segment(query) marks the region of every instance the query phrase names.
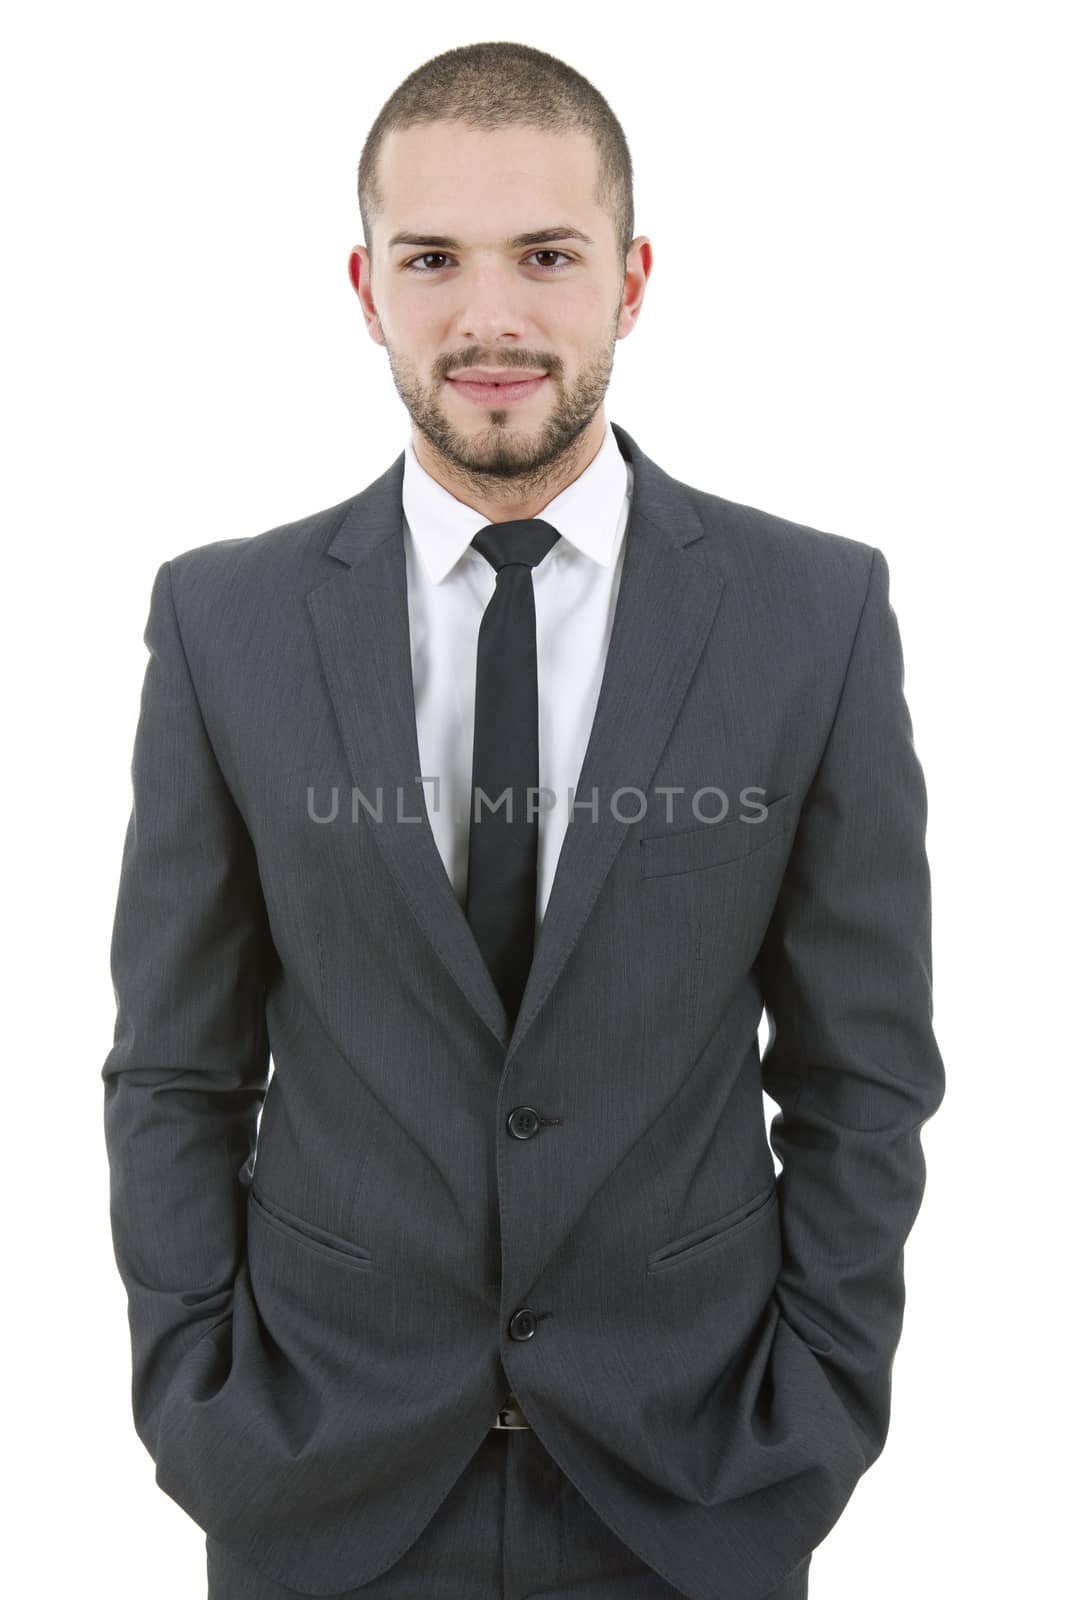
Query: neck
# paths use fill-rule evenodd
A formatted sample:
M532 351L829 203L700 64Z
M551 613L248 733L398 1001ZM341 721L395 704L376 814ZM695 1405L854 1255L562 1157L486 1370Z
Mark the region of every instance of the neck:
M433 478L458 499L475 510L489 522L513 521L536 518L557 495L585 471L603 445L607 424L602 412L554 461L527 474L503 481L496 476L462 468L445 459L425 436L413 426L411 436L412 449L419 463Z

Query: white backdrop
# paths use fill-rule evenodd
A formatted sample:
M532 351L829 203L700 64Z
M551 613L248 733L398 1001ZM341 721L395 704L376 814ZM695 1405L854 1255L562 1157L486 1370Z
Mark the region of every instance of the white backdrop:
M702 489L879 546L888 557L915 733L929 788L936 1024L948 1094L924 1135L929 1187L906 1253L908 1300L889 1443L812 1561L811 1600L1047 1594L1061 1573L1063 1397L1061 1150L1065 1058L1055 1007L1062 992L1064 856L1051 804L1062 783L1064 461L1063 14L1057 5L947 3L574 6L283 4L97 4L13 9L4 26L3 526L9 1033L2 1177L8 1222L5 1417L9 1486L4 1588L25 1600L102 1590L113 1600L185 1600L205 1594L203 1532L161 1491L131 1422L125 1300L111 1251L100 1073L115 1023L108 960L152 576L162 561L196 544L258 532L343 500L377 477L403 448L409 422L346 276L347 254L361 239L355 171L364 134L388 94L418 63L453 45L506 37L553 51L591 78L620 117L635 161L636 232L650 236L655 260L638 327L618 347L606 409L666 471Z

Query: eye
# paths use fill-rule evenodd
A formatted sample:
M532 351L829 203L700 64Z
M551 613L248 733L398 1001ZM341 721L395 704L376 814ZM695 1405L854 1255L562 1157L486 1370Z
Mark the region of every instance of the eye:
M417 275L434 275L440 268L416 268L416 262L434 259L439 260L452 260L455 259L440 252L426 252L421 255L411 259L403 264L403 270L411 270ZM540 268L546 272L561 271L563 266L571 262L573 258L561 251L547 248L532 252L532 256L553 256L562 258L559 264Z
M549 248L532 252L536 256L540 256L549 255L563 258L558 265L545 268L544 270L551 271L559 270L561 266L569 263L573 258L566 254L558 250Z

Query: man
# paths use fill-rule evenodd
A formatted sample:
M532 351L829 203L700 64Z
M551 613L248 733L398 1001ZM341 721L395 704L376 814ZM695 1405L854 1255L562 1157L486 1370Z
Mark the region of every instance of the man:
M807 1595L810 1557L885 1444L904 1297L902 1253L925 1187L920 1132L945 1087L932 1021L925 789L904 697L900 642L881 550L719 498L669 477L604 410L615 344L634 329L652 265L649 239L633 237L632 179L623 131L593 86L555 58L518 44L451 50L411 74L378 115L359 164L366 245L352 252L350 278L412 422L404 452L361 494L291 525L184 551L157 572L112 952L118 1016L103 1075L116 1259L129 1296L135 1421L163 1489L205 1529L210 1600L318 1595L794 1598ZM766 1007L770 1043L761 1061L756 1030ZM767 1138L762 1089L780 1106Z

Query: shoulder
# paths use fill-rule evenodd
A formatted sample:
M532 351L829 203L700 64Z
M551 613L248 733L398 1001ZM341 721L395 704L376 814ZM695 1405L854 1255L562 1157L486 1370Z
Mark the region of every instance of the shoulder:
M195 617L209 611L217 620L222 614L246 614L281 594L302 594L316 573L321 573L324 553L351 507L355 496L341 502L257 533L215 540L183 549L167 561L178 613Z
M755 567L782 562L797 571L809 567L825 575L832 572L852 573L869 571L876 547L854 536L814 526L769 510L687 486L687 491L705 527L722 545L733 560Z
M808 630L858 617L873 580L889 581L885 558L879 547L854 536L810 525L797 519L685 485L686 493L703 526L707 558L717 566L736 596Z

